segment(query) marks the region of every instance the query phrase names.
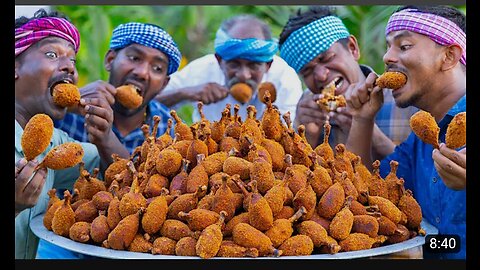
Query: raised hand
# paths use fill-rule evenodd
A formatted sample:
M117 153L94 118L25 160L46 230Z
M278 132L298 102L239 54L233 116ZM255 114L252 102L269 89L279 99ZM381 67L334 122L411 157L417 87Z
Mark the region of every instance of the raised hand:
M46 181L47 172L47 168L42 168L35 170L39 163L36 159L27 162L26 158L21 158L16 162L15 167L15 215L16 215L25 209L35 206L41 193L41 192Z
M85 115L85 127L88 134L88 138L90 142L99 145L106 143L105 140L108 140L109 136L112 132L112 128L114 116L113 115L113 111L110 105L105 98L99 97L94 97L90 98L81 98L81 104L84 105Z
M442 142L439 149L435 149L432 153L432 157L434 161L434 165L439 175L447 187L456 190L461 190L465 189L466 185L466 147L458 151L449 148Z
M347 102L347 106L350 113L353 117L357 117L370 120L374 118L376 114L383 104L383 93L382 88L375 85L375 81L378 75L372 72L367 77L365 81L361 83L354 83L350 85L346 91L345 96Z
M221 85L217 83L211 82L212 83L207 83L195 86L189 87L186 89L190 99L196 101L201 101L205 104L215 103L216 102L223 99L229 95L229 91L226 87Z

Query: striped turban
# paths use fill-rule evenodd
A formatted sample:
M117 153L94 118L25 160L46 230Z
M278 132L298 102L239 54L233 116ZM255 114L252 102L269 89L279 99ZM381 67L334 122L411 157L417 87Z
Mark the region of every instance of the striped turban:
M282 45L280 49L280 56L298 73L308 63L327 50L337 41L350 36L349 32L343 23L341 19L335 16L325 16L306 25L298 29L291 34Z
M15 29L15 56L17 56L29 48L33 44L47 37L58 37L66 40L70 42L74 45L75 52L77 53L80 45L80 35L76 27L66 19L55 17L45 17L30 20L25 24Z
M216 38L214 42L215 52L223 59L227 61L234 59L243 59L256 62L268 62L272 61L274 56L278 49L278 43L274 40L265 40L253 38L243 39L238 39L230 37L223 29L219 29L216 34Z
M460 62L466 66L466 34L457 24L446 18L434 14L422 12L416 9L405 9L395 13L390 17L386 27L385 34L386 35L393 31L406 30L425 35L438 44L444 46L449 46L455 44L462 48L462 55Z
M152 24L133 22L122 24L113 30L113 32L110 44L110 49L120 49L134 43L157 49L165 54L169 58L167 75L174 73L179 67L182 56L176 44L171 36L164 30L160 27Z

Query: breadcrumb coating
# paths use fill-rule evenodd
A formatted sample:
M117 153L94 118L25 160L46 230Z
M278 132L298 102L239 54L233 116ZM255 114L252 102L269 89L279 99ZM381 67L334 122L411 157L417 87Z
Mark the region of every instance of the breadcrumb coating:
M392 71L391 71L383 73L380 77L379 76L376 80L376 85L377 85L382 88L386 88L395 90L400 88L407 82L407 78L406 75L400 72Z
M447 127L445 142L447 147L453 149L461 147L465 145L466 143L466 112L461 112L454 116L454 117Z
M440 129L433 116L428 112L421 110L411 116L410 121L410 126L413 132L424 142L432 145L438 149L439 147L438 141Z
M243 104L244 103L248 102L251 98L253 94L253 90L252 89L248 84L242 83L238 83L233 85L230 89L230 93L235 99Z
M59 170L72 167L79 163L82 159L84 155L84 151L82 146L78 143L74 142L69 142L62 144L55 147L49 151L42 162L43 166L55 170Z
M124 85L117 87L117 89L116 100L125 107L129 109L135 109L139 107L142 103L143 102L143 98L142 96L138 94L136 87L132 85Z
M265 103L265 101L264 96L267 91L270 93L270 99L271 103L275 102L277 96L276 95L276 89L274 84L270 82L262 82L258 87L258 92L260 101L263 103Z
M24 129L21 139L21 144L25 157L28 161L32 160L37 156L46 150L50 143L53 133L54 125L52 119L48 115L44 114L36 114L28 121Z
M53 93L52 94L54 103L62 107L71 107L79 103L81 95L79 90L77 86L73 84L69 83L61 83L56 85L53 89Z

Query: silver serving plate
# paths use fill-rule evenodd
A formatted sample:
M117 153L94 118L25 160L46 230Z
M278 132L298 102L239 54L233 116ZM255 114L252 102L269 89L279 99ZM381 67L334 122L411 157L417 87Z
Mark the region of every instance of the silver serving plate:
M147 253L143 253L117 250L104 248L99 246L77 242L65 237L60 236L46 229L43 224L43 214L33 218L30 223L30 227L34 234L40 238L51 243L74 252L97 257L113 259L201 259L200 257L188 256L160 255L155 255ZM420 235L403 242L359 251L341 252L334 254L317 254L306 256L281 256L274 259L344 259L365 258L395 253L422 246L425 242L425 237ZM420 226L425 230L426 234L437 234L438 230L434 226L423 220ZM258 257L257 259L272 259L272 257ZM229 258L215 257L211 259L231 259ZM251 258L233 258L236 259L253 259Z

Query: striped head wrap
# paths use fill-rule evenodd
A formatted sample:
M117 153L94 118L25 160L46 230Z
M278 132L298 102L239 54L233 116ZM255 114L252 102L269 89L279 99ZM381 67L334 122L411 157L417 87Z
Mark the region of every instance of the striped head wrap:
M75 51L77 54L80 44L80 35L76 27L66 19L55 17L45 17L31 20L18 28L15 29L15 56L17 56L29 48L33 44L47 37L59 37L71 42L74 46Z
M280 49L280 56L298 73L303 67L303 66L311 61L320 54L328 50L334 43L340 39L346 38L351 35L343 23L341 19L335 16L325 16L298 29L291 34L282 45Z
M276 40L263 40L254 38L242 39L231 38L223 29L219 29L216 34L216 38L214 42L215 52L223 59L227 61L234 59L244 59L256 62L268 62L272 61L274 56L278 49L278 44Z
M455 44L462 48L462 55L460 62L466 66L466 34L458 25L444 17L429 13L422 12L416 9L406 9L395 13L390 17L385 30L385 35L387 35L393 31L406 30L425 35L438 44L444 46L449 46Z
M171 36L164 30L160 27L153 24L130 22L131 23L121 24L114 29L110 43L110 49L120 49L134 43L157 49L165 54L169 59L167 75L174 73L179 67L182 56L177 45Z

